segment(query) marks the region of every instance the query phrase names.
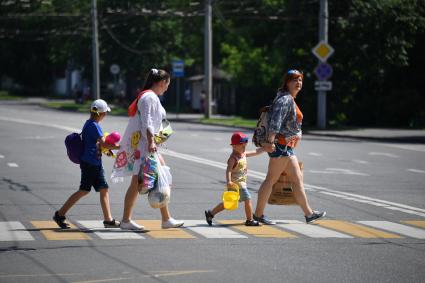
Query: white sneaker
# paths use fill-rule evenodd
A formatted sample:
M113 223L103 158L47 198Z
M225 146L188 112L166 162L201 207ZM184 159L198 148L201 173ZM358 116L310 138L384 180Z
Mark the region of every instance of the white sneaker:
M135 222L132 220L131 220L128 222L121 221L120 226L121 229L126 230L137 230L142 231L144 230L144 226L139 225Z
M162 229L173 228L175 228L183 226L184 222L184 221L177 220L173 218L169 218L167 221L163 222L162 223Z

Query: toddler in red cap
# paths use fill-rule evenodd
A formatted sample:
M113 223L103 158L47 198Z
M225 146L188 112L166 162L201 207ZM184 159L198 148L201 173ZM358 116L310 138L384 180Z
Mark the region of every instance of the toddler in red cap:
M246 147L248 140L247 136L241 132L235 132L231 138L231 145L233 150L227 162L226 177L227 186L230 187L235 185L235 184L239 186L240 202L244 202L247 221L246 219L245 226L260 226L259 222L253 219L252 205L251 200L251 195L247 188L247 162L246 158L258 155L264 152L264 148L258 148L254 151L246 151ZM224 210L224 204L221 202L211 210L206 210L205 215L207 223L212 227L212 220L216 214Z

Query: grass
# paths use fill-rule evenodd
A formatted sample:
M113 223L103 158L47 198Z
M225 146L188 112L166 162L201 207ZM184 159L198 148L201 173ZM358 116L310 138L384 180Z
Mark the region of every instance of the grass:
M5 91L0 91L0 100L21 100L22 98L22 97L14 95L9 94L9 92Z
M253 128L255 127L257 123L257 119L246 119L239 117L227 117L223 118L211 118L207 119L205 118L201 119L201 123L210 124L222 125L238 127L249 128Z
M61 110L77 112L81 112L84 113L89 111L90 107L90 105L92 101L86 101L86 102L82 104L78 104L73 102L64 102L57 101L53 102L49 102L45 104L46 107ZM127 111L127 109L122 107L117 106L115 107L111 107L112 109L110 115L126 115Z

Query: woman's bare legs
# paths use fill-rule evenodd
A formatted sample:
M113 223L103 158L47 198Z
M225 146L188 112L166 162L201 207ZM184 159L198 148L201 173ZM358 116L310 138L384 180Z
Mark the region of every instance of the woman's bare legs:
M261 185L259 189L258 194L257 203L255 211L255 216L260 217L264 214L264 210L268 199L272 191L272 187L278 180L285 167L286 167L289 160L289 158L285 157L281 157L279 158L270 158L269 161L268 170L266 178Z
M125 196L124 207L122 222L126 222L130 221L132 217L132 213L135 203L137 199L138 193L137 186L138 188L138 177L137 175L133 175L131 181L131 182Z
M288 162L284 171L288 174L293 185L293 190L295 199L303 211L305 216L311 215L313 212L308 202L304 187L303 179L303 175L300 169L297 157L295 156L290 156Z

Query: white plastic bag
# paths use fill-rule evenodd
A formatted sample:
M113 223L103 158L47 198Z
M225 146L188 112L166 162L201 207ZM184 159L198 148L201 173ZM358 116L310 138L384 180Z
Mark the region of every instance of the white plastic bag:
M155 158L157 161L158 178L157 182L157 186L153 189L149 191L148 196L148 200L151 207L155 208L159 208L163 207L169 203L170 199L171 188L172 180L172 176L170 172L170 168L162 163L160 158L156 152L155 154Z

